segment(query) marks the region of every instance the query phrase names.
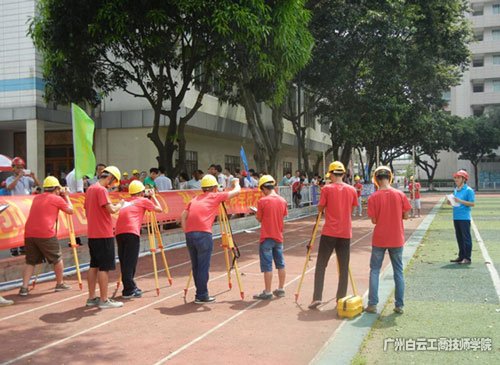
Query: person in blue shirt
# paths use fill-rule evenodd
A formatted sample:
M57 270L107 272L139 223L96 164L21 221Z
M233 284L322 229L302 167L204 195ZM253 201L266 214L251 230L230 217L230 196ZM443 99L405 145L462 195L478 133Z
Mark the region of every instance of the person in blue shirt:
M453 219L456 237L459 249L458 258L449 261L461 264L471 264L471 259L472 241L470 229L471 223L471 207L474 207L475 203L475 193L467 184L469 177L468 173L464 170L460 170L453 175L456 186L453 193L455 200L458 205L453 207Z

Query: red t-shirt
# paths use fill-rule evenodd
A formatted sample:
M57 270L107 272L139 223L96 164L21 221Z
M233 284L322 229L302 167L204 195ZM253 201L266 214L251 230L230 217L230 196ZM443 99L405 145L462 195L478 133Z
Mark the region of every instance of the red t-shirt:
M361 183L358 182L354 184L354 188L355 188L357 193L357 197L361 197L363 186Z
M339 238L352 238L352 223L351 219L352 209L353 206L358 206L358 202L356 190L352 186L345 183L332 183L324 186L321 190L319 205L325 207L324 211L325 215L325 221L322 232L323 235Z
M421 187L420 183L416 182L418 183L415 183L415 199L420 199L421 197L420 193ZM410 183L409 186L410 195L410 199L414 199L413 196L413 183Z
M60 196L50 193L44 193L35 196L32 203L27 221L25 225L25 237L32 238L50 238L56 235L55 227L54 226L59 214L59 210L63 210L69 207L68 206L67 202Z
M129 200L130 205L127 206L120 209L119 216L116 223L115 233L116 235L126 233L136 234L134 235L140 236L140 229L143 221L144 215L146 211L154 211L155 207L152 201L146 198L140 197L136 197Z
M133 181L134 180L127 179L124 179L120 180L120 191L124 192L128 192L128 188L131 181Z
M260 244L266 239L269 238L281 243L283 240L283 233L284 217L288 216L287 204L286 200L276 194L265 196L259 199L257 209L258 207L257 216L261 219L261 223Z
M403 247L405 240L404 236L403 213L410 211L411 207L405 194L397 189L390 188L388 189L379 190L371 195L368 200L368 216L376 219L377 222L373 232L372 245L378 247Z
M215 193L211 192L209 193L204 193L197 196L190 201L186 208L188 214L184 231L185 233L192 232L207 232L212 233L212 226L215 218L219 211L219 207L220 203L228 199L228 192L221 192Z
M88 230L88 238L110 238L114 237L113 230L113 224L111 214L106 210L106 205L111 203L107 189L102 186L99 181L88 188L85 197L85 203L84 205L86 213Z

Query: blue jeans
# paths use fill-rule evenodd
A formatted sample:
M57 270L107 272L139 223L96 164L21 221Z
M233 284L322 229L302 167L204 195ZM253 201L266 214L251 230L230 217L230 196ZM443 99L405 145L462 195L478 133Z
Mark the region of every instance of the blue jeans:
M395 307L404 307L404 291L405 285L404 281L402 257L403 251L403 247L393 248L384 248L372 246L372 250L370 262L369 294L368 305L377 305L379 301L378 295L379 279L380 271L386 250L388 250L394 274L395 290Z
M261 272L272 272L272 265L273 259L277 270L278 269L284 269L285 265L283 253L283 244L267 237L260 245L259 250L260 262L260 266Z
M196 288L196 299L202 300L209 297L207 284L209 279L209 273L211 257L213 246L212 234L207 232L188 232L186 235L186 244L188 248L191 260L193 277Z
M453 220L454 224L455 232L459 250L458 258L471 260L472 240L470 231L471 221L467 220Z

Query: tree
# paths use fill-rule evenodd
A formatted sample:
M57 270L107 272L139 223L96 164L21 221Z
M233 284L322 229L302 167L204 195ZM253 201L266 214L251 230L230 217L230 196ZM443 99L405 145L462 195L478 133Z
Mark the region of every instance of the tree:
M157 163L166 167L168 176L175 176L185 165L185 128L188 122L201 107L204 94L211 88L218 70L226 65L232 55L227 52L228 46L236 44L248 49L256 63L255 67L260 68L265 60L255 56L259 51L258 45L264 42L270 34L269 24L260 24L261 19L268 17L269 9L264 0L247 2L236 2L229 0L183 0L179 1L129 0L93 0L81 1L59 0L40 0L36 17L32 20L30 31L36 46L43 56L43 67L46 84L46 97L59 103L86 102L94 106L98 105L102 96L120 89L135 97L144 98L149 102L154 112L153 128L148 135L158 150ZM196 101L186 115L179 115L182 103L193 84L198 85ZM165 133L160 131L160 119L165 116L169 122ZM173 157L177 150L179 163L174 167ZM220 83L219 87L233 88L233 84Z
M283 118L286 102L286 97L290 88L290 82L298 71L305 66L310 57L313 40L307 28L310 17L309 13L304 7L304 0L295 0L281 1L266 1L268 10L259 21L268 31L267 37L252 44L233 43L226 48L227 60L225 67L220 70L220 77L226 85L236 85L236 90L225 89L217 94L222 100L240 104L244 107L247 124L255 144L255 151L254 156L259 171L265 171L275 176L277 169L277 164L281 148L284 127ZM270 122L264 119L260 109L260 103L266 103L271 109L271 115Z
M415 129L416 133L413 140L416 150L415 156L416 164L426 172L429 184L429 189L433 191L433 180L440 160L438 155L442 151L449 151L453 144L453 136L456 126L460 121L459 117L453 116L446 112L440 110L425 115L418 121L418 125ZM410 152L412 147L410 140L410 144L407 147L407 151ZM429 158L424 158L425 155Z
M479 191L478 176L478 163L485 157L490 157L495 156L494 150L500 147L500 108L488 114L480 117L472 116L464 119L458 124L454 136L454 144L452 148L455 152L459 153L459 159L465 160L469 160L473 166L475 178L475 187Z
M317 112L321 119L329 125L335 156L346 162L353 147L365 147L368 151L370 167L374 158L374 150L377 145L387 154L391 154L404 140L411 125L427 110L442 105L442 93L460 82L460 74L467 63L468 55L467 43L470 38L470 30L465 17L468 4L465 0L442 1L438 0L386 1L367 0L359 2L347 2L339 0L319 0L309 4L312 11L311 31L316 41L312 60L303 73L303 79L320 95Z

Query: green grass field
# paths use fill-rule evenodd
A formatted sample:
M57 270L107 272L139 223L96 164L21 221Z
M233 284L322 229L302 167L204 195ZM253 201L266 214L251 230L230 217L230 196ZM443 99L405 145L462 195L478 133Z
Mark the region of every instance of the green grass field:
M471 364L500 364L500 304L489 273L479 248L475 241L473 232L473 242L472 265L466 266L449 263L449 259L456 258L458 249L455 238L450 207L444 205L432 223L421 245L405 271L406 290L405 295L405 315L396 315L391 311L395 304L390 300L364 342L360 351L353 360L352 364ZM500 197L490 198L478 196L473 213L473 218L497 270L500 270ZM487 349L489 342L491 351L483 351L476 346L481 344ZM443 350L436 350L439 344ZM462 350L465 345L470 350ZM384 341L387 346L384 352Z

